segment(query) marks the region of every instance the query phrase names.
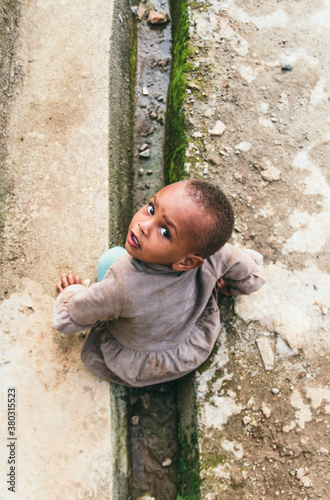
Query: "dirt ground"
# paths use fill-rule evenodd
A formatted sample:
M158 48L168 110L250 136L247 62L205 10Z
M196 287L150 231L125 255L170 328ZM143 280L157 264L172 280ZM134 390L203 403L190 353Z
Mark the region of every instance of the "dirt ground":
M249 297L221 300L222 334L209 366L198 375L200 434L204 499L273 499L277 496L288 499L329 498L329 425L330 419L329 328L329 174L328 158L330 134L329 121L330 94L329 45L330 10L328 2L248 1L243 3L229 1L191 2L190 15L191 26L189 84L186 105L188 130L190 135L186 168L192 176L199 176L216 182L229 196L236 211L235 244L260 251L264 256L267 284L257 293Z

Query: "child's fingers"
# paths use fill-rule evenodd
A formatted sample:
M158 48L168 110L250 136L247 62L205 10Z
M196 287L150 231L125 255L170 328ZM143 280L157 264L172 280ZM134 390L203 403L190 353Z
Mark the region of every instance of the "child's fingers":
M68 286L69 286L67 276L66 274L62 274L61 277L62 287L65 288Z
M59 293L60 293L67 287L74 284L81 284L81 279L79 275L73 276L73 275L72 271L70 271L66 274L62 274L61 277L61 282L57 283L56 287Z
M72 271L69 271L67 275L68 284L70 285L74 284L74 280Z

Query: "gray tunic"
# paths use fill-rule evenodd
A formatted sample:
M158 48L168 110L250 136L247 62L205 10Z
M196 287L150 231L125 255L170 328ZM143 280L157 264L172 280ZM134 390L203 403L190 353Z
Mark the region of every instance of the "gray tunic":
M265 281L262 275L262 257L258 252L239 248L227 244L212 256L206 259L200 268L179 273L166 266L145 263L126 255L119 258L107 272L103 281L92 285L88 288L82 285L70 285L60 294L55 302L53 319L54 327L60 331L69 334L92 328L82 350L81 358L95 374L110 381L128 386L139 387L176 379L192 371L205 361L211 352L220 330L220 318L215 291L215 283L222 276L235 294L249 294L261 287Z

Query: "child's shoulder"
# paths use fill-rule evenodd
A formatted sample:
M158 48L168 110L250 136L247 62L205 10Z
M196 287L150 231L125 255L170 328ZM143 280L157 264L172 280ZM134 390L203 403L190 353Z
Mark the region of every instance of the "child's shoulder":
M224 275L228 270L233 268L242 270L243 274L245 269L248 270L256 265L262 266L263 260L262 255L254 250L235 246L226 242L224 246L211 256L205 260L206 267L214 274L218 276Z

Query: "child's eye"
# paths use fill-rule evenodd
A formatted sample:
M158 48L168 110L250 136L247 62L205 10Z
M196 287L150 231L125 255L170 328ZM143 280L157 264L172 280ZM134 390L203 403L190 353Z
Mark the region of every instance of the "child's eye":
M164 235L164 237L169 239L170 238L170 234L168 230L169 229L163 228L161 228L160 231L162 235L163 237Z
M147 208L148 212L150 215L154 215L154 206L150 203L149 203Z

